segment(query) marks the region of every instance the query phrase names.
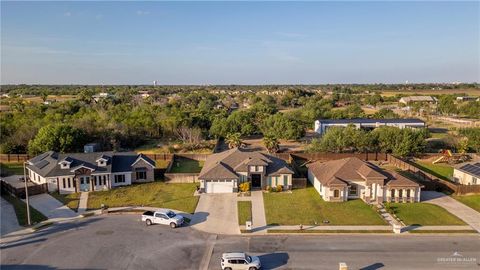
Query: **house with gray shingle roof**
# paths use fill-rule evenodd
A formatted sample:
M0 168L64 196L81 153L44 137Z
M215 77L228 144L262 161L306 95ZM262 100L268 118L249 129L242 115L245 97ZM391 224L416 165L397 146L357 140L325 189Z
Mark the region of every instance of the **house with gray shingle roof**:
M368 203L375 202L416 202L420 201L421 186L417 183L403 176L393 172L386 171L370 163L361 160L355 157L336 160L332 160L325 162L318 161L307 165L308 169L308 179L320 195L326 201L345 201L360 198Z
M39 155L27 161L26 167L28 176L31 181L38 184L42 184L47 183L48 191L59 191L61 194L84 191L88 191L107 190L119 186L131 185L132 183L147 182L154 181L154 174L155 162L144 155L131 152L102 152L80 153L59 153L51 151Z
M237 192L239 183L250 182L252 189L262 189L268 186L272 187L276 187L280 185L285 189L291 189L292 183L292 176L294 173L286 161L264 153L256 151L249 151L244 149L234 148L227 151L211 155L207 158L198 178L200 181L200 191L208 193L226 193Z

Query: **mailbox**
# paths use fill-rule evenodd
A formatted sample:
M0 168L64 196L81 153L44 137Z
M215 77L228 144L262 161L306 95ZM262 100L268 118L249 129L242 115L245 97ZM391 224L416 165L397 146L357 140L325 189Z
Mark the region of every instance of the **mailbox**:
M252 229L252 222L250 221L246 221L246 230L249 231Z

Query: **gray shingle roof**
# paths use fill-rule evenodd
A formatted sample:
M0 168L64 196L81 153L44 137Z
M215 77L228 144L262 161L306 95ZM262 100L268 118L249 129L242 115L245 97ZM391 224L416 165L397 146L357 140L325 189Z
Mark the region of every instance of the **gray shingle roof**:
M82 167L87 167L93 169L97 173L128 172L132 170L131 165L140 157L153 166L155 166L155 162L147 157L143 155L132 152L103 152L81 153L58 153L51 151L49 151L33 158L28 161L27 167L43 177L51 177L69 175L73 175L72 170ZM70 168L62 169L58 162L65 160L71 161ZM108 159L106 166L98 166L96 161L100 158Z
M232 179L233 174L238 178L237 172L246 172L249 165L261 165L265 164L267 169L266 174L268 175L281 174L294 174L292 170L284 160L259 152L242 150L238 148L234 148L227 151L211 155L207 159L199 175L199 179Z

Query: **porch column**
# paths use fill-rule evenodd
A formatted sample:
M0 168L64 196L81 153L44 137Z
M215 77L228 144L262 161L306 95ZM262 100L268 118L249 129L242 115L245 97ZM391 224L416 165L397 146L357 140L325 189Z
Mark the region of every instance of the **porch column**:
M112 187L111 183L110 174L107 175L107 180L108 184L107 184L109 189L113 188Z
M79 190L80 183L80 179L76 176L75 175L73 180L75 183L75 192L77 193Z
M397 201L398 201L399 197L399 190L397 189L395 189L395 195L394 200Z

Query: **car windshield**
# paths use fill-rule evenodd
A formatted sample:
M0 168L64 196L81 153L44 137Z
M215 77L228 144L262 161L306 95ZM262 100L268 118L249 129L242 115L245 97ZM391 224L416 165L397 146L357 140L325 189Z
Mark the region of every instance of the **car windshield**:
M250 262L251 264L252 260L251 256L246 255L248 256L246 256L246 260L249 264Z
M167 216L170 218L172 218L176 216L176 214L174 212L170 211L168 213L167 211Z

